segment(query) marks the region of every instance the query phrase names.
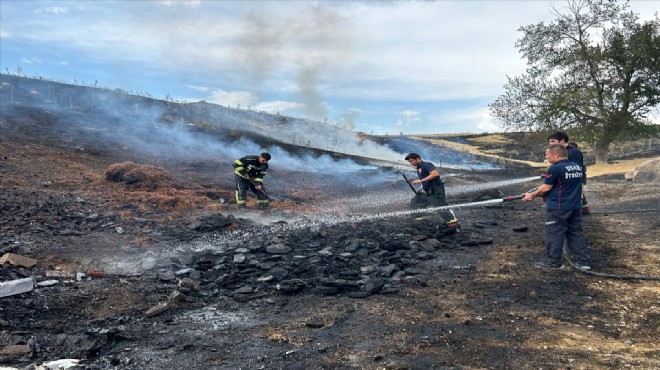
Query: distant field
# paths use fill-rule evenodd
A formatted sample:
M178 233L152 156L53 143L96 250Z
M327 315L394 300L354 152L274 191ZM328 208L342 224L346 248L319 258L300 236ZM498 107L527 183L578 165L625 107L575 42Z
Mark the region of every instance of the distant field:
M499 155L502 151L499 147L515 145L517 141L504 134L498 134L445 134L423 135L410 135L410 137L422 140L426 140L435 144L447 146L459 151L477 155L525 164L535 167L545 167L548 163L510 159ZM608 165L588 165L588 177L592 177L610 174L620 174L632 171L640 164L650 159L648 158L631 158L633 159L612 160ZM442 138L455 138L461 137L471 144L463 144ZM481 150L480 147L489 147L493 149Z
M638 158L636 159L622 160L618 161L614 161L606 165L592 165L588 167L587 177L593 177L608 174L614 174L625 173L633 170L639 165L644 162L649 160L649 158Z

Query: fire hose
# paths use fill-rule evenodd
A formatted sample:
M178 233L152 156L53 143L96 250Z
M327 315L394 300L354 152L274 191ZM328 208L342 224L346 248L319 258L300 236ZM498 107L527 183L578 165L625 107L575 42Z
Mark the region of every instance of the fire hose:
M615 274L601 273L590 270L586 270L579 267L573 262L572 262L568 256L568 251L564 247L564 260L570 264L570 266L583 273L586 274L599 277L626 280L645 280L660 281L660 277L653 276L639 275L619 275Z

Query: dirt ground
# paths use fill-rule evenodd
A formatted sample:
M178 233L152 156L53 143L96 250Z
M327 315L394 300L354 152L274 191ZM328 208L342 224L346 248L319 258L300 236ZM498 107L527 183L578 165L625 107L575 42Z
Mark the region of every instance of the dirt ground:
M405 183L385 184L376 189L331 187L305 181L288 186L265 215L253 210L239 212L230 203L232 186L223 165L212 160L188 163L137 156L126 149L68 140L52 133L40 118L0 119L0 255L11 253L36 259L38 264L29 268L8 264L0 266L0 282L34 276L42 285L29 292L0 298L0 364L8 368L29 369L60 359L75 359L83 369L459 369L660 369L660 281L633 278L660 276L660 190L657 185L631 183L618 173L589 178L587 193L593 213L584 217L584 227L596 274L585 274L567 266L559 271L538 270L533 263L544 258L542 204L511 201L457 209L463 227L459 234L443 229L434 214L420 219L409 214L369 217L369 212L327 223L312 222L328 203L380 197L383 190L405 189ZM474 173L445 178L448 189L488 179L525 177L537 170L511 169L485 175ZM112 167L129 162L138 167L132 180L109 181L107 173ZM505 194L521 194L535 183L521 183L498 188ZM463 193L448 199L454 204L474 201L479 193ZM278 172L272 177L295 179L298 174Z

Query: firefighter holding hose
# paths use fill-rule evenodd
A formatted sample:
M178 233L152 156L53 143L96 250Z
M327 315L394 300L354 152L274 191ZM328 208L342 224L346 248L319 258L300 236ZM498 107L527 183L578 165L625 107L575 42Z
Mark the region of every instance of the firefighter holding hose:
M544 196L546 202L544 235L546 252L547 257L545 261L535 263L536 268L559 269L563 268L562 253L565 240L569 250L575 259L575 265L584 270L590 270L590 259L587 249L582 224L581 199L583 170L580 165L569 161L566 147L561 144L552 144L545 151L546 160L551 164L544 178L544 184L532 191L525 194L522 199L529 202L538 196Z
M415 167L418 178L412 181L413 184L422 184L422 190L426 193L429 207L440 207L449 205L446 200L444 184L435 165L430 162L423 161L419 154L415 153L410 153L404 158L411 166ZM448 227L458 229L460 228L460 223L451 210L443 210L440 214L445 221ZM427 205L420 205L420 207L415 207L415 205L421 203L416 200L418 197L417 195L411 202L411 207L416 208L423 208Z
M236 202L240 210L246 208L246 202L247 190L250 189L257 197L257 202L260 209L267 209L269 205L269 198L264 188L263 179L268 169L268 161L272 158L269 153L265 152L258 155L248 155L234 161L233 163L235 182Z
M567 150L567 157L570 162L573 162L581 166L583 171L583 178L582 176L583 187L581 195L582 213L584 215L590 214L590 208L585 195L584 194L584 187L587 183L586 168L584 161L583 153L578 149L577 144L570 145L568 135L563 132L555 132L548 136L548 144L562 144Z

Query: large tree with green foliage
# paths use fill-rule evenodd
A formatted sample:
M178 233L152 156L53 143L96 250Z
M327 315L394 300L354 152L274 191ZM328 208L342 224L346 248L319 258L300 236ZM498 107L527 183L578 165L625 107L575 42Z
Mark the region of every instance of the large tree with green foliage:
M525 34L515 44L529 66L523 75L509 78L504 93L489 106L492 115L498 118L506 131L543 131L562 130L594 146L597 163L607 162L609 144L616 140L633 138L657 133L658 127L650 122L649 114L658 108L660 100L660 20L657 13L652 21L640 22L638 15L629 10L627 3L620 4L614 1L584 0L568 0L566 9L552 8L557 18L550 24L540 23L519 28Z

